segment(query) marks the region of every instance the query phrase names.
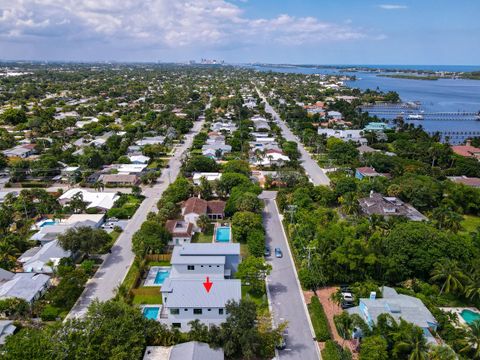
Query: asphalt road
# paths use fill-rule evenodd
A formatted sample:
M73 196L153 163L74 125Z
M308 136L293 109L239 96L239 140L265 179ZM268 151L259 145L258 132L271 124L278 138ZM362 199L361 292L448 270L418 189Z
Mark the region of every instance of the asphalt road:
M186 154L193 141L193 137L200 131L203 125L203 121L197 121L192 129L185 137L184 143L177 146L175 154L169 161L169 168L163 170L161 175L154 186L146 188L143 193L146 197L134 215L118 238L116 242L93 278L89 280L82 294L70 312L67 318L83 316L94 299L102 301L106 301L114 297L116 288L122 283L133 261L134 257L131 247L131 242L132 236L146 219L147 215L150 211L157 211L156 204L171 181L174 181L178 175L180 170L182 157Z
M271 114L276 122L282 130L283 137L288 141L293 141L297 143L301 156L300 160L302 165L310 179L314 185L330 185L330 181L328 177L322 169L317 163L310 155L305 149L303 145L296 135L289 129L286 123L282 120L278 114L270 105L267 100L261 92L257 89L258 94L262 98L265 103L265 111Z
M265 201L265 207L263 213L263 222L266 233L266 243L271 249L271 257L266 259L272 266L272 272L267 278L268 295L272 310L274 323L278 324L284 321L288 322L286 341L286 349L277 352L277 359L294 359L311 360L320 358L318 346L314 340L310 321L294 264L282 226L279 212L275 203L276 191L264 191L259 197ZM277 246L283 253L283 258L276 258L273 251Z

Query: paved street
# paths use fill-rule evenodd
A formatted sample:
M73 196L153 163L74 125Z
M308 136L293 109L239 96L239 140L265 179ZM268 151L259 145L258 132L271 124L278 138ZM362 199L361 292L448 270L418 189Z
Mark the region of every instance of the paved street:
M161 175L154 186L145 189L143 193L146 197L139 208L117 240L112 248L112 252L106 256L105 260L92 279L87 284L86 288L67 317L81 317L86 311L91 302L96 298L103 302L110 299L115 295L115 290L123 281L133 261L134 257L131 247L131 240L132 236L146 219L147 215L150 211L157 211L156 204L165 190L168 186L170 181L174 181L179 173L182 158L192 144L193 138L201 129L203 125L202 120L194 123L193 129L186 135L184 143L180 145L176 148L175 155L169 160L169 168L163 170Z
M297 143L301 156L302 167L303 167L311 180L315 185L329 185L330 181L328 177L325 173L316 162L305 149L303 145L296 135L289 129L286 123L282 120L278 114L270 105L267 100L257 88L258 95L264 100L265 104L265 110L272 115L274 119L278 124L282 131L284 138L288 141L293 141Z
M263 220L266 233L266 242L271 248L271 257L267 259L272 265L272 271L267 280L269 299L275 324L288 320L287 337L287 348L278 352L278 359L298 359L311 360L320 358L317 343L314 341L309 318L292 258L285 235L283 231L279 212L274 200L277 193L273 191L264 191L260 196L265 202L265 208L263 212ZM273 251L278 246L283 252L283 258L276 258Z

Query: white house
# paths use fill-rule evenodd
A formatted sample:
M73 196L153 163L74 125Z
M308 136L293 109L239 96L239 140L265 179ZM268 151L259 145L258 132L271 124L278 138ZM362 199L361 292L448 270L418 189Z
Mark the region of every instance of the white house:
M182 220L167 220L166 224L166 228L168 232L172 235L172 239L169 245L177 246L178 245L182 245L186 243L190 243L193 233L193 224Z
M318 128L318 135L326 135L327 138L334 137L340 139L344 141L353 141L361 145L367 145L367 139L363 137L363 130L340 130L324 128Z
M150 157L142 155L129 155L128 157L131 163L134 164L148 164L150 160Z
M142 146L142 147L148 145L154 145L163 144L165 141L165 137L163 136L155 136L153 137L146 137L142 139L135 142L135 145Z
M85 120L77 121L75 125L78 128L83 128L85 125L93 123L97 123L99 120L98 118L94 117L84 117Z
M226 320L227 316L225 307L228 301L239 301L241 297L241 281L236 279L229 279L237 268L240 261L240 244L228 243L230 244L188 244L174 248L171 260L172 267L169 278L166 279L161 288L163 303L160 319L164 323L178 328L183 331L188 331L190 321L197 319L206 324L220 324ZM204 282L212 283L209 289L204 286Z
M30 273L12 273L4 270L0 274L0 299L17 298L23 299L31 305L44 294L50 285L50 277L44 274Z
M31 272L51 274L62 258L67 258L71 256L71 252L65 250L59 245L57 239L42 246L32 248L23 253L18 259L17 261L21 263L23 268L24 272Z
M76 188L68 190L59 197L58 200L61 205L65 205L69 203L76 194L80 193L83 198L83 201L87 203L87 209L91 209L95 208L101 211L106 211L112 208L115 202L119 197L116 193L110 192L93 192L86 190L85 189L74 189Z
M220 180L222 174L217 172L194 172L193 175L193 183L196 185L200 185L201 181L201 178L205 178L207 181L212 182L210 181Z

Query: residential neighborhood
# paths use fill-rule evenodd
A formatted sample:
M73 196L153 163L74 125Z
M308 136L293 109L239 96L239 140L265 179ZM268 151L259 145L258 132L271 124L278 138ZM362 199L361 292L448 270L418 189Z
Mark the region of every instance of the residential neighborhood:
M414 347L427 356L441 351L460 359L475 358L476 348L471 338L480 315L477 260L480 253L477 234L480 227L480 164L476 156L477 137L454 146L400 119L390 122L361 109L390 106L409 109L394 92L352 89L346 85L354 76L338 74L308 74L256 71L241 66L157 64L47 65L24 64L15 66L32 74L0 80L0 320L0 353L12 358L36 358L26 345L42 354L65 351L67 358L81 357L77 346L105 351L105 358L132 359L411 359ZM51 84L48 88L35 85L36 93L21 95L26 84ZM89 349L85 359L96 358Z

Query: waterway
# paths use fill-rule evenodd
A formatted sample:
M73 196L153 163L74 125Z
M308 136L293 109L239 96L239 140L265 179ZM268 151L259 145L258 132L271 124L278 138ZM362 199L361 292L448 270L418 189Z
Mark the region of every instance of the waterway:
M383 72L373 72L363 71L349 72L339 68L316 68L294 67L275 67L253 66L257 70L289 73L350 75L355 76L357 80L345 82L347 86L364 90L368 89L386 91L396 91L403 101L420 101L424 112L455 112L459 111L472 112L480 112L480 80L455 79L421 80L392 78L379 76ZM408 121L417 125L421 125L427 132L464 132L469 133L480 132L480 121L459 119L461 120L434 120ZM387 68L422 70L445 71L474 71L479 69L480 67L466 66L392 66Z

